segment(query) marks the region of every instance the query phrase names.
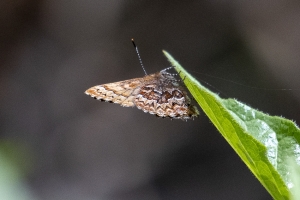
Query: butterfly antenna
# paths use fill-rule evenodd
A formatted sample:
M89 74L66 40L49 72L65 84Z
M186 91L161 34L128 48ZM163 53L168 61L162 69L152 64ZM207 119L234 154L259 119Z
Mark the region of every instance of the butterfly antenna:
M141 58L137 47L135 43L133 37L131 40L133 44L139 59L139 61L142 67L145 74L146 76L147 74L147 73L145 69Z

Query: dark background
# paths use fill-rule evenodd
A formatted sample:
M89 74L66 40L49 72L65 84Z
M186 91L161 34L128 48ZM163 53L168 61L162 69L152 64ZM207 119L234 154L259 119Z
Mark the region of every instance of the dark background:
M160 119L134 108L124 108L118 105L98 102L82 93L88 88L95 85L144 76L130 38L135 38L148 73L153 73L170 66L160 50L165 49L198 79L210 83L221 96L235 98L253 107L273 115L279 115L300 122L299 114L300 28L300 1L232 1L211 0L205 1L127 1L75 0L71 1L23 0L0 0L0 77L1 97L0 107L1 141L9 144L9 150L18 149L16 165L23 173L22 179L28 191L37 199L49 200L56 199L106 199L147 199L151 200L178 199L272 199L269 195L213 126L202 111L198 119L188 121ZM244 86L205 76L198 73L204 73L240 83ZM277 90L281 88L293 88L291 91Z

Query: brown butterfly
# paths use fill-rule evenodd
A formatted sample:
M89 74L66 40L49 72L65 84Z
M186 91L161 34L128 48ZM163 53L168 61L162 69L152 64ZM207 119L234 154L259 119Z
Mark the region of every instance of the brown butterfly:
M178 119L189 119L193 117L197 117L199 113L198 109L194 106L190 104L190 99L187 94L179 84L172 74L168 73L164 70L157 73L148 75L142 78L138 78L117 82L94 86L85 91L86 94L99 100L116 103L126 107L133 107L135 106L140 109L151 114L154 114L160 117L168 117Z
M86 94L99 100L116 103L126 107L133 107L135 106L147 113L154 114L160 117L168 117L176 119L181 119L185 120L199 116L199 111L195 106L191 105L191 101L184 89L179 84L177 80L175 79L173 74L166 72L169 68L167 68L159 72L145 76L141 78L136 78L117 82L94 86L85 91ZM137 48L133 42L139 57L141 64L144 70Z

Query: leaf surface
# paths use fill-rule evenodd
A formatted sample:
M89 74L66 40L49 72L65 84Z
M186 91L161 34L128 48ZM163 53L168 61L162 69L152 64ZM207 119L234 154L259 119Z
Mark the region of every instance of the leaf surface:
M291 191L294 186L293 179L291 176L292 167L288 164L287 159L292 159L293 163L300 165L300 131L296 124L292 121L281 117L271 116L250 107L234 99L223 99L203 86L187 72L182 67L172 56L165 51L163 52L175 69L180 75L188 89L204 112L227 141L255 176L267 190L274 199L283 200L292 199Z

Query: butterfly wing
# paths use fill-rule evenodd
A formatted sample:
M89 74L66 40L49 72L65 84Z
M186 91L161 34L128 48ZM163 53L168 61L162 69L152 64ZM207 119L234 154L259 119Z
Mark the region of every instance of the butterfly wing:
M168 73L165 74L161 72L156 74L152 81L147 82L140 88L138 93L134 101L135 105L140 109L151 114L154 114L160 117L168 117L178 119L182 119L186 120L198 116L199 112L196 107L190 104L190 100L183 88L179 86L178 82L176 80L173 75Z
M140 89L136 97L134 102L138 108L142 110L151 114L154 114L160 117L168 117L178 119L189 119L193 117L197 117L199 114L199 112L195 106L190 105L190 100L184 91L180 88L170 88L166 87L158 88L153 87L153 85L146 85Z
M98 100L120 104L121 106L128 107L133 107L135 106L134 102L135 96L139 91L141 83L142 85L143 79L141 78L135 78L137 79L133 79L117 82L94 86L85 91L86 94L91 96Z

